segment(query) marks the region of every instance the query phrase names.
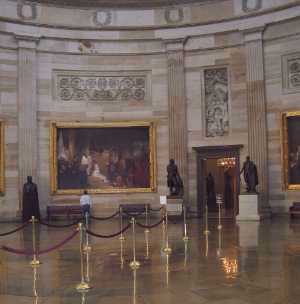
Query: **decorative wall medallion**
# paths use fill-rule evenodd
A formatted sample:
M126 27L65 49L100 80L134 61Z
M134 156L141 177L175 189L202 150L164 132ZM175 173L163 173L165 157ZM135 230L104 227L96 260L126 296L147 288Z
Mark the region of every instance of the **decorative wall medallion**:
M208 69L204 70L204 82L205 104L205 133L206 137L226 136L229 132L229 124L228 89L228 71L226 67L222 68L216 68Z
M300 52L292 54L286 55L285 54L282 58L282 75L283 93L289 93L300 92Z
M242 8L244 12L248 12L255 11L261 9L262 5L262 0L243 0L242 3Z
M168 24L177 23L183 22L184 16L183 8L179 7L174 7L172 8L167 8L165 11L165 19Z
M36 4L31 2L20 0L22 1L18 1L17 8L17 13L18 17L24 20L32 20L36 18L37 17L37 13Z
M96 26L106 26L110 24L111 24L112 20L112 13L111 11L103 10L99 10L95 12L93 17L93 21Z
M99 102L128 102L133 101L142 103L150 101L149 93L150 83L150 72L144 71L104 72L76 71L53 71L55 89L54 96L56 100L65 101L76 101Z

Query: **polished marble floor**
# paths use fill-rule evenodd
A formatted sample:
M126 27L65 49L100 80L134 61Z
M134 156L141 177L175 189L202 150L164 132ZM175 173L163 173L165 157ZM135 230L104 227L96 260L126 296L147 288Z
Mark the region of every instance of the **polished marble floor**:
M169 225L169 241L173 254L167 255L161 250L165 246L162 226L152 229L146 239L143 228L137 228L136 251L137 260L141 261L141 267L134 272L128 265L132 259L132 245L131 230L125 233L126 240L122 243L117 237L113 239L90 238L92 250L88 256L90 267L84 269L85 277L93 288L86 293L81 293L76 290L76 286L80 281L80 268L79 237L77 236L60 249L40 257L42 264L34 269L29 264L31 258L0 251L0 304L23 304L27 303L54 304L74 304L78 303L97 304L162 304L186 304L248 304L252 303L283 304L300 304L300 220L291 221L281 218L259 222L245 222L237 224L229 221L224 222L221 230L217 230L218 222L211 220L209 224L210 235L203 235L204 226L201 220L191 218L188 222L188 233L191 239L187 242L182 241L182 227L180 223ZM66 228L50 228L42 226L37 229L38 248L42 249L47 248L61 241L73 231L74 227ZM0 238L0 244L16 248L31 249L31 228L27 227L24 231ZM119 229L118 219L104 222L91 222L90 229L99 233L113 233ZM16 228L18 224L0 224L0 232ZM84 255L85 262L88 257Z

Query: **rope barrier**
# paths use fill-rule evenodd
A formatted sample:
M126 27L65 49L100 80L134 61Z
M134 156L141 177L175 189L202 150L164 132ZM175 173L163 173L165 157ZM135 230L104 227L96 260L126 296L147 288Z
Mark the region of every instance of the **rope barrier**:
M93 219L102 221L110 219L114 217L120 213L119 209L118 211L117 211L113 214L109 216L105 217L97 217L90 215L90 218Z
M62 241L59 243L49 248L43 250L37 251L36 252L17 249L10 247L6 246L2 246L1 249L8 252L16 254L25 255L30 255L37 254L39 255L47 253L51 251L53 251L64 245L68 242L75 237L78 232L77 228L74 232Z
M131 224L130 222L127 226L126 226L121 230L116 233L109 235L102 235L95 233L90 230L87 229L86 232L87 233L90 235L95 236L93 237L106 238L112 238L117 236L123 233L128 229L130 228Z
M61 225L52 224L41 221L39 221L40 224L46 226L56 228L65 228L73 226L78 224L83 218L81 218L79 219L74 222L69 224Z
M146 225L136 222L137 225L142 228L150 229L155 227L161 224L165 219L165 217L164 217L160 220L158 220L160 221L152 225Z
M163 208L164 207L156 208L157 209L149 207L149 210L156 212L161 211Z
M1 232L0 237L2 236L6 236L14 233L20 230L21 230L26 227L29 223L29 221L26 222L22 225L21 226L14 229L8 232L2 233Z

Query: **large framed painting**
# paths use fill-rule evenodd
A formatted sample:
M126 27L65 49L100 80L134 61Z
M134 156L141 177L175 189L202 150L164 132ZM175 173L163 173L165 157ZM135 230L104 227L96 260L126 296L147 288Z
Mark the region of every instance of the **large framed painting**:
M52 192L58 194L79 194L85 189L90 193L154 192L156 187L156 167L155 126L153 122L120 122L98 123L51 122L51 184Z
M284 189L291 190L300 190L300 127L300 111L295 111L289 112L282 113L282 153L283 171Z
M4 139L4 122L0 120L0 193L4 193L4 144L5 146Z

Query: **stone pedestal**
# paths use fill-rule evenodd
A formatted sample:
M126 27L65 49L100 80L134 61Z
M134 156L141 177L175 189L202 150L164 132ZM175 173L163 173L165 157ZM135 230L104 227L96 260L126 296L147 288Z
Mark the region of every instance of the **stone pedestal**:
M183 198L179 197L173 197L175 198L169 197L167 197L167 209L168 215L175 216L179 216L182 214Z
M258 209L259 203L259 198L258 194L241 194L243 195L239 195L239 213L237 217L236 218L237 221L260 221L261 217L260 217Z

